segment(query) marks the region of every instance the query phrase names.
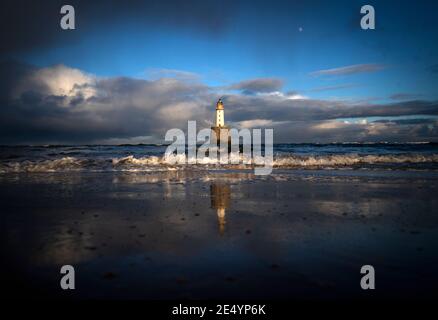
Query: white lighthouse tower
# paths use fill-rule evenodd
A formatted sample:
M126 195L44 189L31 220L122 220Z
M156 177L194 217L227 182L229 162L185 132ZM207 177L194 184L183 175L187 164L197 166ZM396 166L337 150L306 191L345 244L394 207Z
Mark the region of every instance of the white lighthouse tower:
M227 139L230 145L230 143L229 128L225 125L224 114L224 105L221 99L220 98L217 102L216 107L216 117L215 126L211 128L214 134L214 139L216 143L216 144L220 144L220 140L227 141Z
M221 99L219 99L216 106L216 127L223 127L225 126L224 115L224 107L223 103Z

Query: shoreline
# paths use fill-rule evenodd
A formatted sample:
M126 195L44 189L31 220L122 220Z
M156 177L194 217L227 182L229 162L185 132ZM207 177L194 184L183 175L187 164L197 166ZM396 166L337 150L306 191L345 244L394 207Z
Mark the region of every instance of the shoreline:
M436 273L438 242L437 192L438 182L435 176L410 172L388 173L360 176L363 172L326 171L310 172L306 170L293 172L288 171L261 178L247 172L213 172L101 173L72 173L0 175L2 214L2 262L10 281L6 287L14 292L17 282L26 279L25 287L30 298L43 297L53 298L66 297L59 288L59 267L65 263L77 267L78 287L68 298L127 299L301 299L361 298L364 293L359 286L360 266L371 263L376 269L376 296L383 299L430 297L438 281Z

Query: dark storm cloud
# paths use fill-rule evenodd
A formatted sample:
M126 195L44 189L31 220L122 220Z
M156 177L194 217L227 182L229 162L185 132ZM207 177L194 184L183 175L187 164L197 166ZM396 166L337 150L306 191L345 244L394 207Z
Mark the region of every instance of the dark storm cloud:
M155 1L130 0L128 6L126 1L116 0L96 0L92 1L76 0L67 1L55 0L36 1L28 0L5 0L1 2L0 19L0 53L10 53L30 50L55 45L61 45L79 40L82 36L98 27L112 26L117 22L121 22L125 20L136 21L146 27L153 24L155 28L170 26L175 26L179 28L188 28L202 33L215 34L221 33L227 26L228 19L232 18L234 5L232 1L220 1L199 0L181 1L177 0ZM76 16L76 31L63 31L59 25L61 16L60 9L65 4L74 5Z
M405 93L398 93L390 96L391 99L394 100L411 100L419 98L422 95L417 94Z
M241 91L245 94L250 94L248 95L259 93L266 93L278 91L283 87L283 82L281 79L271 78L259 78L238 82L226 88L232 90L237 90Z
M378 142L385 141L402 142L435 141L438 134L438 122L431 123L405 124L392 123L348 124L340 122L307 122L291 122L275 126L274 131L277 142L292 142L299 143L306 141L323 143L330 142Z
M413 124L428 125L434 125L437 121L437 119L418 118L416 119L401 119L381 120L377 120L373 122L378 123L387 123L398 124L409 125Z
M227 97L228 103L234 107L227 111L228 117L232 117L236 121L242 121L250 119L269 119L275 121L282 121L286 119L304 121L325 120L329 120L341 118L363 118L376 116L425 115L434 115L438 114L438 102L420 101L411 101L389 104L353 104L348 102L323 100L305 99L289 100L270 97L248 96L233 95Z
M358 65L353 65L335 68L330 69L320 70L310 73L311 76L329 76L344 75L348 75L369 72L373 72L381 70L385 68L385 66L381 64L356 64Z
M208 94L208 88L201 84L189 84L175 79L163 79L151 81L121 77L97 79L78 70L60 66L41 69L29 68L19 78L12 72L6 72L15 67L24 68L16 63L4 64L0 71L1 79L0 139L1 143L65 142L82 143L115 138L127 138L137 136L155 135L160 136L170 127L185 127L187 118L199 119L200 123L208 117L202 113L206 106L201 103L203 95ZM78 84L73 81L83 82ZM5 87L6 82L10 87Z
M37 68L16 62L0 63L0 144L47 143L107 143L117 141L151 138L155 142L162 141L167 130L173 128L187 129L187 120L197 120L198 129L210 126L214 115L214 103L222 94L226 108L225 119L230 125L238 127L274 127L276 142L349 141L372 141L391 140L400 141L437 140L437 121L433 119L368 123L361 120L371 116L438 115L438 101L403 101L390 104L363 104L355 102L320 100L299 98L279 92L275 94L257 92L255 95L231 94L206 85L199 81L164 78L153 80L135 79L127 77L115 77L101 78L67 66L57 65L45 68ZM341 119L357 118L358 121L348 122ZM266 87L258 85L257 89L267 91Z

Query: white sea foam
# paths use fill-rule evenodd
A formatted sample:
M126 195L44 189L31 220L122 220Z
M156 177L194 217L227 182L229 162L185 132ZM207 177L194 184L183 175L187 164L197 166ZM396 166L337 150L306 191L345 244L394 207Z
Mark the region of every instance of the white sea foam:
M112 161L112 165L115 167L123 165L136 165L140 166L147 165L158 165L163 163L163 159L159 157L155 156L151 156L145 157L136 158L132 155L130 155L125 157L119 158L113 158Z
M434 163L438 163L438 154L428 155L413 154L397 155L365 155L349 154L347 155L336 155L314 156L288 156L276 158L274 161L274 166L279 167L314 167L337 166L351 166L365 164L371 165L374 164L395 164Z
M206 157L198 160L196 164L186 164L188 159L184 156L175 164L166 157L153 156L137 157L131 155L124 157L107 159L95 158L87 158L65 157L54 159L41 160L5 161L0 162L0 173L41 172L97 171L132 171L136 172L141 171L160 171L201 169L224 168L241 169L252 168L251 164L247 165L243 164L243 160L239 155L231 154L230 158L236 160L240 160L239 164L231 165L220 164L219 160ZM413 168L418 165L431 164L438 168L438 154L430 154L426 155L418 154L400 154L368 155L346 154L344 155L302 156L303 155L277 155L274 159L273 164L274 168L285 168L299 169L301 168L332 169L348 167L355 168L369 168L375 166L384 166L389 169L402 167L406 169Z

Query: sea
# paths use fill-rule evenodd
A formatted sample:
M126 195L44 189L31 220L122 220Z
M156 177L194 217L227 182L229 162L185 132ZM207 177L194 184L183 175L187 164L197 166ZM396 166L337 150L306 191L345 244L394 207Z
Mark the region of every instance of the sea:
M225 165L210 159L199 159L196 164L170 164L165 154L168 145L154 144L140 144L136 145L63 145L19 146L0 146L0 174L13 173L38 172L142 172L170 171L179 170L211 170L234 169L243 170L252 169L252 165L245 164ZM301 169L334 170L350 169L357 170L411 170L434 171L438 170L438 143L429 142L419 143L340 143L318 144L311 143L295 144L275 144L273 148L273 169Z
M270 299L322 300L353 299L359 301L432 299L438 287L438 208L438 145L433 143L335 143L331 144L274 144L273 171L268 175L256 175L251 165L224 165L201 158L198 164L170 164L165 157L166 145L86 145L0 146L0 250L2 287L9 297L39 299L131 299L135 300ZM68 292L60 289L61 268L64 264L74 266L76 274L76 288ZM361 267L369 264L376 269L376 290L361 290Z

